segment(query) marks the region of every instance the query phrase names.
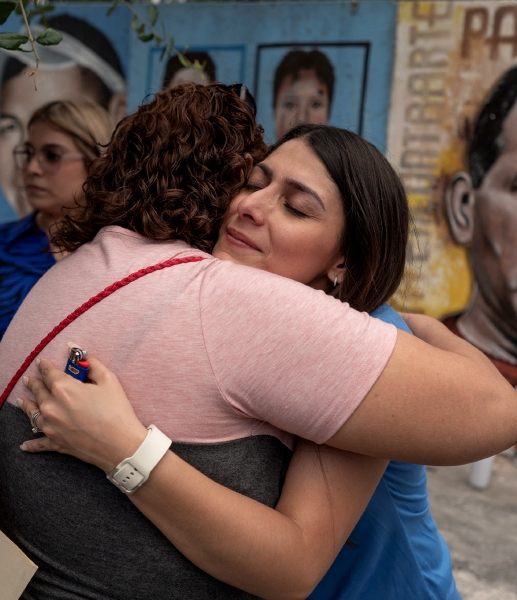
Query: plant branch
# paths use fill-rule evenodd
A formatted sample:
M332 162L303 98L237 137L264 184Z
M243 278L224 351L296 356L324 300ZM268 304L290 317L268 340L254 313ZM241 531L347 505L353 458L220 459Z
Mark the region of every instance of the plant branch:
M134 8L131 3L131 0L119 0L120 3L127 7L132 14L154 37L159 46L165 43L165 48L168 48L169 54L172 53L179 57L183 64L188 65L189 67L201 70L205 77L203 66L198 66L187 59L185 55L174 47L166 33L163 35L159 34L152 24L148 23Z
M24 5L22 0L18 0L18 4L20 8L27 31L27 35L31 45L32 51L34 55L36 63L34 69L28 73L28 76L34 76L34 81L35 89L37 90L36 84L36 80L35 76L39 66L40 60L35 44L35 40L32 34L27 16Z
M137 17L144 26L153 34L155 38L161 41L164 39L154 28L154 27L146 22L133 7L129 1L130 0L120 0L120 2L128 8L133 15Z

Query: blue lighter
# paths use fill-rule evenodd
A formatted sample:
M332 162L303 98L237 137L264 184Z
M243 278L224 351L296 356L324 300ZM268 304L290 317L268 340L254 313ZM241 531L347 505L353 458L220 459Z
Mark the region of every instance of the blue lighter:
M65 368L65 372L79 381L85 382L88 375L90 364L87 359L88 355L87 351L76 347L70 347L69 357Z

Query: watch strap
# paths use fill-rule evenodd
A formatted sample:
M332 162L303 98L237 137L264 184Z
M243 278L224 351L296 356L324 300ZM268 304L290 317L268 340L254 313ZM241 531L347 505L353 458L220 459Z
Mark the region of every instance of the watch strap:
M172 441L154 425L149 425L146 437L134 454L117 465L106 477L123 492L127 494L132 494L147 480L152 470L164 456L171 446Z

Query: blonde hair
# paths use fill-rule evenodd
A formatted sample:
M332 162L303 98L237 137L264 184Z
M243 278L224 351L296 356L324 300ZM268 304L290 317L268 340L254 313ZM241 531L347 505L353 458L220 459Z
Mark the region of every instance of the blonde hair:
M105 149L111 138L114 128L114 123L105 109L94 102L85 100L75 101L55 101L47 104L36 110L29 121L28 128L38 122L46 123L68 135L72 138L80 151L84 154L86 166L103 154Z

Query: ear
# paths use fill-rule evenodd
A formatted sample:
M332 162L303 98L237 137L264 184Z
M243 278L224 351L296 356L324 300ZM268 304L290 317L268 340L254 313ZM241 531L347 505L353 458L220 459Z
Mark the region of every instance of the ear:
M343 255L339 255L336 259L331 267L327 273L327 276L333 286L337 276L337 285L341 284L344 280L346 269Z
M451 233L453 238L456 243L464 245L469 245L472 239L474 224L474 213L475 195L470 175L465 172L456 172L453 177L447 188L445 195L445 206Z
M126 94L122 92L118 92L113 94L109 102L108 108L108 112L113 121L115 125L126 116L127 112L127 103Z
M246 163L246 174L247 178L250 175L254 165L252 156L249 152L244 154L244 159Z

